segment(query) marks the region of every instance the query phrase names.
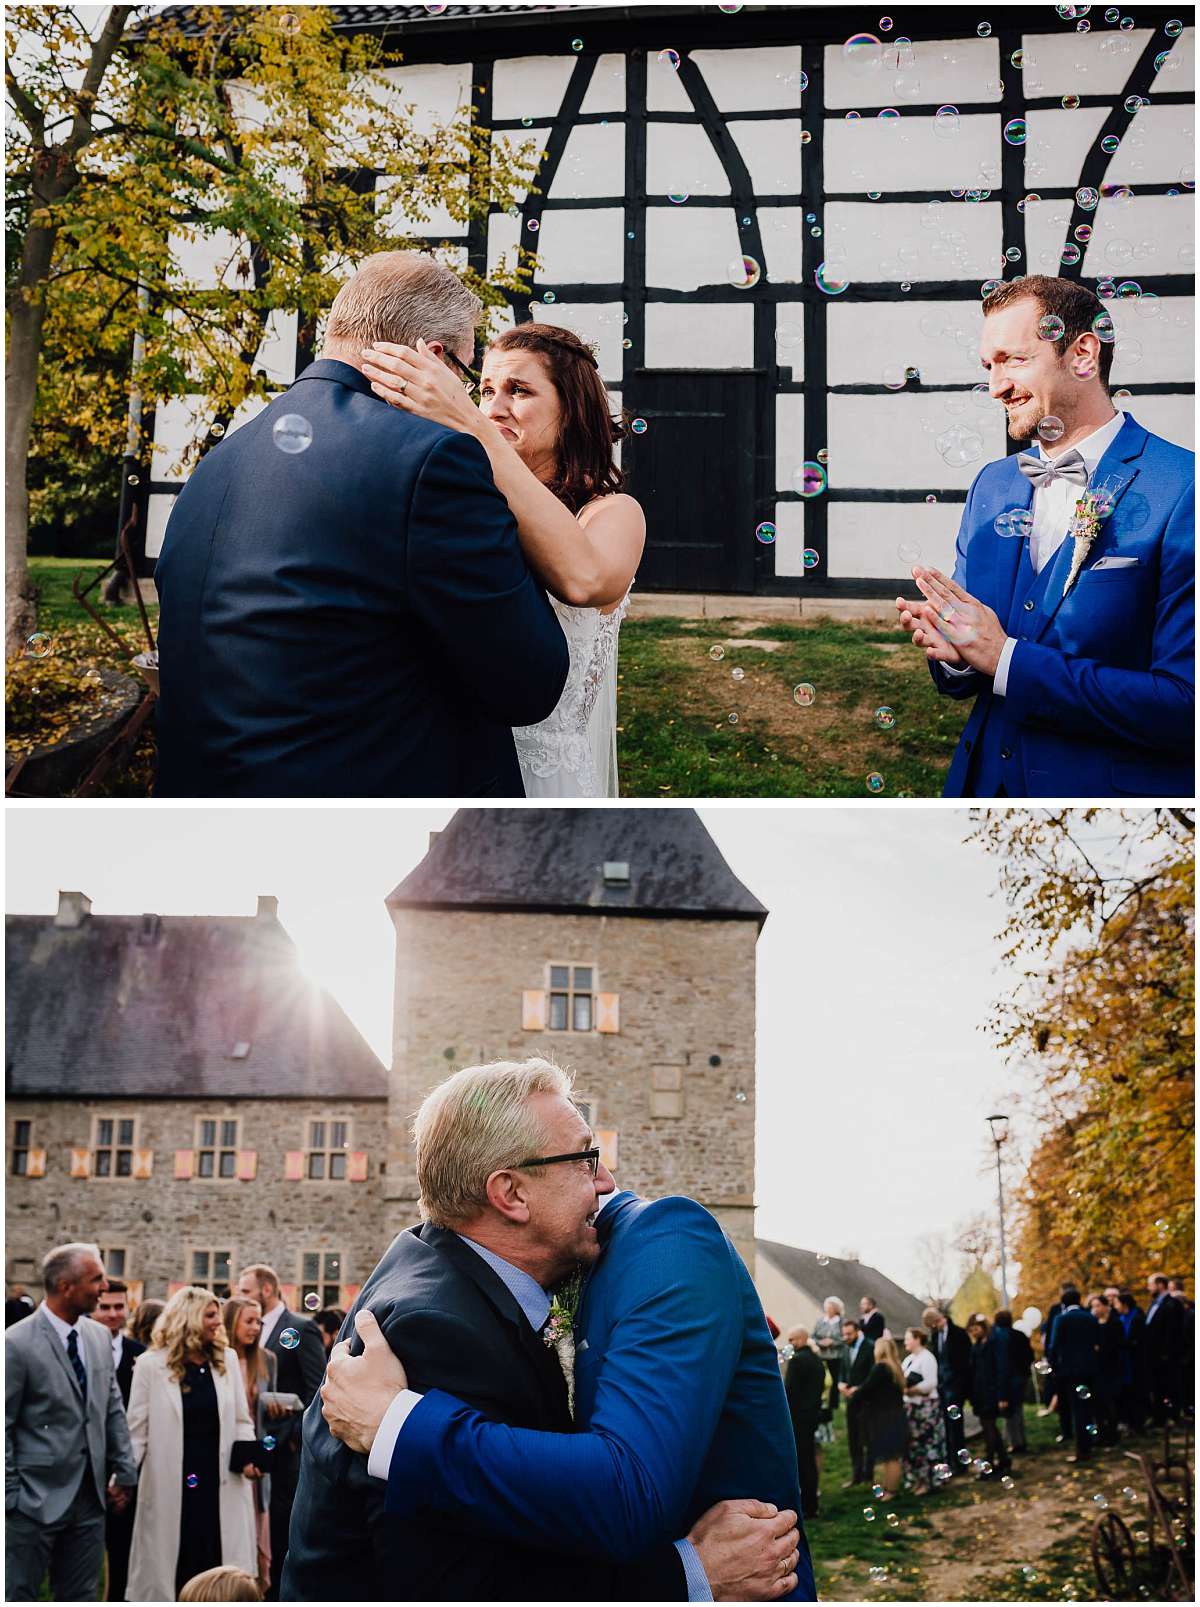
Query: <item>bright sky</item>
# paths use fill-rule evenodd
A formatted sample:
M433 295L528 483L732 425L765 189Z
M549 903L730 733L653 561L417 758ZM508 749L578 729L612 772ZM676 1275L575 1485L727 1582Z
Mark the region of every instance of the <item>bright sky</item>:
M978 1027L1002 984L995 938L1005 912L995 888L995 862L964 840L969 826L963 809L710 806L699 813L735 872L771 911L758 947L758 1231L761 1236L835 1254L850 1249L906 1286L917 1285L912 1241L995 1205L986 1114L1005 1107L1006 1069ZM333 993L386 1064L390 1054L394 942L383 900L419 859L452 812L444 808L393 809L37 807L7 807L7 911L52 914L59 888L83 890L97 913L253 914L258 893L274 894L308 973Z

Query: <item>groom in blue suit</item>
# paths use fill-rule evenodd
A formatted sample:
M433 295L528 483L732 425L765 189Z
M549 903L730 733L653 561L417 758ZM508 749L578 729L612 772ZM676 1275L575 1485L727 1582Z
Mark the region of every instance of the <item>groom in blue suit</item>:
M896 601L901 623L924 650L940 693L976 700L948 772L944 793L950 797L1181 796L1194 795L1194 454L1153 435L1112 405L1108 385L1113 353L1112 319L1089 289L1065 279L1030 276L1004 285L985 301L981 353L992 397L1005 406L1011 439L1037 441L1037 449L985 466L970 488L962 520L953 579L921 566L912 571L924 602ZM1089 529L1078 517L1090 507L1096 512Z
M175 502L155 576L161 602L157 796L290 797L523 796L511 727L538 723L555 709L569 669L566 643L546 595L525 564L513 518L479 442L379 401L360 369L362 348L379 338L412 344L423 335L434 351L470 363L480 302L449 270L421 252L390 252L368 257L334 299L321 359L306 368L287 392L205 454Z

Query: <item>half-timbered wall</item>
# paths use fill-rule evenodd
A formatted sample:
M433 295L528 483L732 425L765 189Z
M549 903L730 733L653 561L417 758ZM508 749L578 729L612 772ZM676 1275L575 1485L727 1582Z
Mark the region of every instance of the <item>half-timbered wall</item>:
M852 8L747 7L728 17L711 8L643 8L637 21L574 9L471 59L418 60L390 72L397 94L430 118L469 104L497 141L533 141L545 151L536 194L468 229L436 216L413 226L453 261L488 270L521 242L541 259L531 296L514 300L508 316L562 322L594 342L613 401L647 424L624 448L624 466L648 509L650 537L641 586L793 594L887 595L917 556L948 568L964 494L981 465L1009 450L1000 409L977 390L981 284L1027 272L1060 272L1102 289L1118 334L1112 381L1143 424L1177 442L1192 445L1194 313L1193 31L1159 7L1124 26L1116 10L997 6L992 17L932 8L847 51L858 20ZM158 408L147 526L147 557L159 551L187 440L207 427L200 398ZM296 375L296 318L280 317L260 361L282 386ZM454 54L472 42L447 15L411 29L415 55ZM235 241L217 264L186 261L187 271L233 273Z

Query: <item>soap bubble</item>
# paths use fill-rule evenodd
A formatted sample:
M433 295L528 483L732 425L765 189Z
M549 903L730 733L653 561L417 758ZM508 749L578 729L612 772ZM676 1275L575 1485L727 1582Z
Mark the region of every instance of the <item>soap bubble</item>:
M1120 144L1120 140L1118 136L1113 133L1104 137L1101 141L1101 148L1104 153L1110 155L1116 152Z
M814 686L810 683L805 682L795 686L793 690L793 700L799 707L812 707L816 695Z
M903 390L905 383L904 370L898 365L887 365L882 372L882 381L886 388L893 391Z
M1022 145L1026 142L1027 134L1027 126L1024 118L1011 119L1004 127L1003 132L1004 141L1012 145Z
M275 420L272 430L273 440L278 449L289 455L296 455L307 450L312 443L313 437L312 427L308 420L297 414L284 414Z
M892 1528L897 1528L900 1523L899 1515L894 1512L888 1512L885 1516L886 1523ZM882 778L879 778L879 779L882 786Z
M959 1421L962 1417L962 1410L958 1405L952 1404L947 1409L947 1417L952 1421Z
M1052 1371L1052 1367L1050 1363L1044 1359L1040 1359L1034 1363L1033 1368L1034 1372L1041 1376L1048 1376Z
M677 191L668 193L668 199L672 204L679 205L686 203L689 198L689 193Z
M803 565L806 570L813 569L819 566L820 560L819 552L814 548L810 547L806 547L803 552Z
M843 47L843 57L849 69L853 72L863 74L878 70L882 60L882 49L880 39L865 32L854 35L846 41Z
M423 8L429 15L439 15L445 12L448 8L447 4L439 3L426 3Z
M933 127L936 136L943 138L949 138L958 133L960 125L960 117L958 108L952 105L942 105L935 114Z
M954 425L936 439L935 445L944 462L951 467L962 467L979 460L984 454L984 441L980 434L961 425Z
M1037 334L1039 339L1047 341L1056 341L1062 338L1065 332L1065 325L1061 318L1053 314L1045 314L1039 320L1037 326Z
M1081 208L1088 211L1094 211L1098 205L1100 197L1098 191L1093 187L1084 186L1075 192L1075 202Z
M1067 242L1062 249L1060 260L1064 265L1076 265L1081 259L1082 254L1079 246L1072 242Z
M1042 440L1052 443L1056 441L1063 435L1065 427L1061 419L1053 415L1047 415L1037 424L1037 433Z
M639 417L632 420L630 427L632 433L639 436L646 433L648 426L645 419Z
M1015 1482L1011 1476L1004 1475L1001 1480L1002 1487L1010 1491L1015 1489Z
M681 59L678 51L672 48L667 48L659 52L657 59L660 65L666 66L673 70L678 71Z
M1022 1567L1021 1574L1024 1581L1028 1583L1035 1583L1038 1579L1038 1575L1036 1569L1031 1566L1027 1565Z
M25 656L37 659L45 658L52 653L54 646L54 640L50 634L43 632L35 632L26 639Z
M1077 109L1080 105L1080 98L1078 94L1070 93L1061 97L1061 105L1063 109L1072 110Z
M731 712L728 716L728 723L735 726L739 720L739 716L737 712ZM740 1102L745 1102L745 1095L742 1094L740 1100L735 1093L735 1098Z
M837 277L826 262L822 262L815 272L815 282L819 290L828 295L832 296L842 294L849 286L849 280Z
M185 1483L189 1489L193 1489L197 1488L200 1482L198 1476L194 1473L190 1473L186 1475Z
M751 288L759 282L762 274L761 265L752 256L739 256L729 263L726 270L728 282L736 288Z
M739 667L735 667L731 672L731 678L736 682L741 682L745 676L745 672L743 668Z
M710 648L709 653L710 659L717 663L725 658L725 648L718 644Z
M817 1253L816 1258L817 1264L822 1267L825 1267L829 1265L830 1260L829 1256L823 1253Z
M1011 52L1010 61L1012 66L1018 70L1022 69L1024 65L1024 51L1019 48Z
M935 1465L933 1469L933 1478L935 1483L944 1483L950 1480L953 1476L952 1470L948 1463L943 1462Z
M877 1500L881 1499L885 1493L884 1487L880 1484L876 1483L872 1488L872 1496Z
M823 466L827 466L829 459L829 455L828 448L823 447L817 451L817 461Z
M1112 318L1106 311L1102 311L1092 322L1091 329L1103 343L1112 343L1115 339L1115 329Z
M728 15L734 15L740 12L743 7L741 0L737 0L737 3L723 3L718 5L718 10L722 13Z
M528 231L533 232L538 232L540 229L540 221L536 218L531 218L526 225Z
M966 1466L970 1464L971 1460L971 1455L968 1449L962 1448L957 1453L957 1459L961 1465ZM961 1416L961 1411L958 1415Z
M1087 244L1091 240L1093 231L1091 225L1084 223L1076 226L1073 232L1076 240L1083 244Z
M320 1308L320 1298L318 1294L310 1291L304 1298L303 1303L306 1310L315 1311Z
M226 432L225 425L218 421L211 426L209 434L218 439L222 438Z
M1011 537L1017 539L1023 539L1031 534L1033 521L1031 509L1011 509L999 515L994 522L995 533L1002 537Z
M1183 27L1183 23L1178 19L1171 19L1164 25L1164 33L1170 37L1177 37L1181 34Z
M556 300L556 294L552 291L547 290L543 295L542 300L544 304L553 304Z
M1102 1510L1107 1509L1108 1505L1107 1499L1103 1493L1098 1493L1093 1496L1093 1504Z
M867 1522L874 1522L876 1518L876 1514L873 1507L867 1506L862 1509L862 1515Z
M288 1327L281 1332L279 1341L282 1348L289 1350L298 1349L300 1342L300 1335L296 1329Z
M1003 280L993 278L984 281L980 288L980 295L982 299L985 299L1001 286Z
M827 486L827 475L822 465L813 459L803 463L793 476L794 487L803 499L812 499L824 492Z
M262 1442L263 1449L269 1452L276 1448L277 1442L275 1436L267 1434L263 1437Z
M576 37L571 42L571 46L572 50L578 52L583 49L583 39Z
M887 1567L877 1565L869 1568L869 1578L874 1582L883 1582L887 1580L888 1576Z
M770 544L775 541L777 532L775 524L770 521L764 521L757 526L755 533L758 541L765 544Z
M896 716L893 709L885 705L877 708L874 715L875 724L881 729L886 730L894 729L896 722Z
M922 555L922 549L919 543L912 541L900 542L897 548L897 556L902 563L910 567L920 562Z
M1084 1384L1076 1386L1075 1393L1080 1400L1086 1401L1091 1399L1091 1393L1090 1388Z
M885 786L884 776L877 772L873 772L867 775L865 783L867 790L873 794L883 793ZM889 1513L888 1518L890 1522L895 1515Z

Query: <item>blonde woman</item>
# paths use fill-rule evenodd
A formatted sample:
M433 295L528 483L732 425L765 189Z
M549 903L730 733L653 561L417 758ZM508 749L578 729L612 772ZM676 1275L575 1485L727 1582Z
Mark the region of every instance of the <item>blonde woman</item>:
M870 1373L850 1398L849 1409L857 1415L859 1436L869 1448L869 1463L882 1464L879 1476L884 1492L880 1500L891 1502L899 1486L902 1460L909 1437L904 1405L905 1381L895 1343L892 1339L879 1338L874 1345L875 1363Z
M271 1350L260 1344L262 1325L262 1306L257 1300L236 1296L225 1302L222 1313L228 1343L238 1356L248 1407L260 1445L270 1439L274 1432L262 1396L277 1389L278 1358ZM271 1478L265 1473L254 1488L259 1583L265 1596L270 1581L272 1552L270 1529Z
M170 1298L155 1324L150 1347L136 1362L127 1417L134 1454L140 1470L138 1507L132 1541L127 1599L133 1601L171 1601L192 1577L224 1562L256 1574L254 1507L250 1481L258 1476L258 1469L232 1470L255 1445L238 1356L227 1347L219 1303L208 1289L186 1286Z
M828 1406L831 1414L835 1413L840 1401L838 1385L842 1378L847 1351L842 1329L845 1308L841 1298L830 1296L823 1301L823 1315L814 1322L812 1337L818 1354L825 1364L829 1374L830 1384Z

